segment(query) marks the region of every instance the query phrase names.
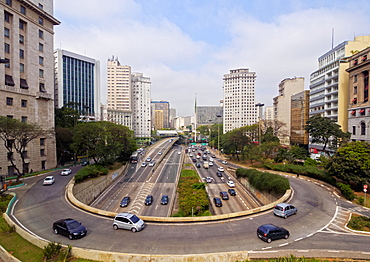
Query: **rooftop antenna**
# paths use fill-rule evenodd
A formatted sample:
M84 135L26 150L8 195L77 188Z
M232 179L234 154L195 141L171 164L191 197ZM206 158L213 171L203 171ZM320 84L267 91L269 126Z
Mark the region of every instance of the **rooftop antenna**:
M334 28L332 28L332 48L333 50L334 40Z

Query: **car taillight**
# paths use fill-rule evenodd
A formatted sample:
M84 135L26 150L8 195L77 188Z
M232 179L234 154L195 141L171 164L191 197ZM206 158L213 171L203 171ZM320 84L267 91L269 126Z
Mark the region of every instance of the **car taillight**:
M268 234L264 233L264 237L268 236L266 235Z

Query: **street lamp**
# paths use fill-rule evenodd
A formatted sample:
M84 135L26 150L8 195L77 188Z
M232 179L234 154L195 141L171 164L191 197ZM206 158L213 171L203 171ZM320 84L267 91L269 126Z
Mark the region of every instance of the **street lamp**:
M209 120L210 124L211 125L209 129L210 131L208 144L210 147L211 138L212 138L211 134L212 130L212 120Z
M261 142L261 131L260 124L262 123L260 123L262 119L262 107L265 105L261 103L258 103L254 106L258 107L258 112L259 110L258 115L258 141L260 146Z
M218 151L220 151L220 131L219 133L220 129L219 131L220 127L220 123L218 123ZM220 114L215 115L218 117L216 118L219 118L223 116Z

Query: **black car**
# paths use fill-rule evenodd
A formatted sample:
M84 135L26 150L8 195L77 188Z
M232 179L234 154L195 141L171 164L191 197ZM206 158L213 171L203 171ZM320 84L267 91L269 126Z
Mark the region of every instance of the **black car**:
M235 189L231 188L229 190L228 188L228 193L232 196L236 196L236 192Z
M222 177L223 176L222 173L223 172L217 171L217 173L216 173L218 177Z
M280 239L282 238L286 239L290 236L289 231L284 228L276 226L272 224L264 224L266 225L261 225L257 230L257 236L262 240L268 242L266 243L271 243L272 240Z
M197 159L195 158L192 159L193 162L197 162Z
M229 200L229 197L227 192L222 191L221 190L220 195L223 201L224 200Z
M145 205L151 205L153 201L153 196L152 195L148 195L145 200Z
M163 195L161 199L161 204L163 205L167 205L168 203L168 199L169 201L168 195Z
M127 207L130 202L130 198L131 197L127 196L123 198L120 204L120 207Z
M214 199L214 203L216 207L222 207L222 202L220 198L216 197Z
M196 166L198 168L202 167L201 166L200 163L197 163Z
M71 218L66 218L68 219L61 219L53 223L53 229L55 234L60 234L66 236L71 240L76 238L80 238L86 235L87 231L86 227L85 227L79 222Z

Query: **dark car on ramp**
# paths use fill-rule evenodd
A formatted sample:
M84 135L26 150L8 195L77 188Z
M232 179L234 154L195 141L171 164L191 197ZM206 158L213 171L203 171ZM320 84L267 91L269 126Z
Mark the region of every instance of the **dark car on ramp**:
M53 230L55 234L60 234L66 236L71 240L73 239L80 238L86 235L87 231L86 227L84 226L79 222L71 218L66 218L68 219L61 219L53 223Z
M129 205L130 201L130 197L128 196L127 196L123 198L120 204L120 207L127 207Z
M261 225L257 230L257 236L262 240L268 243L271 243L272 240L282 239L283 238L285 239L289 238L290 234L289 231L284 228L270 224L264 224L266 225Z

